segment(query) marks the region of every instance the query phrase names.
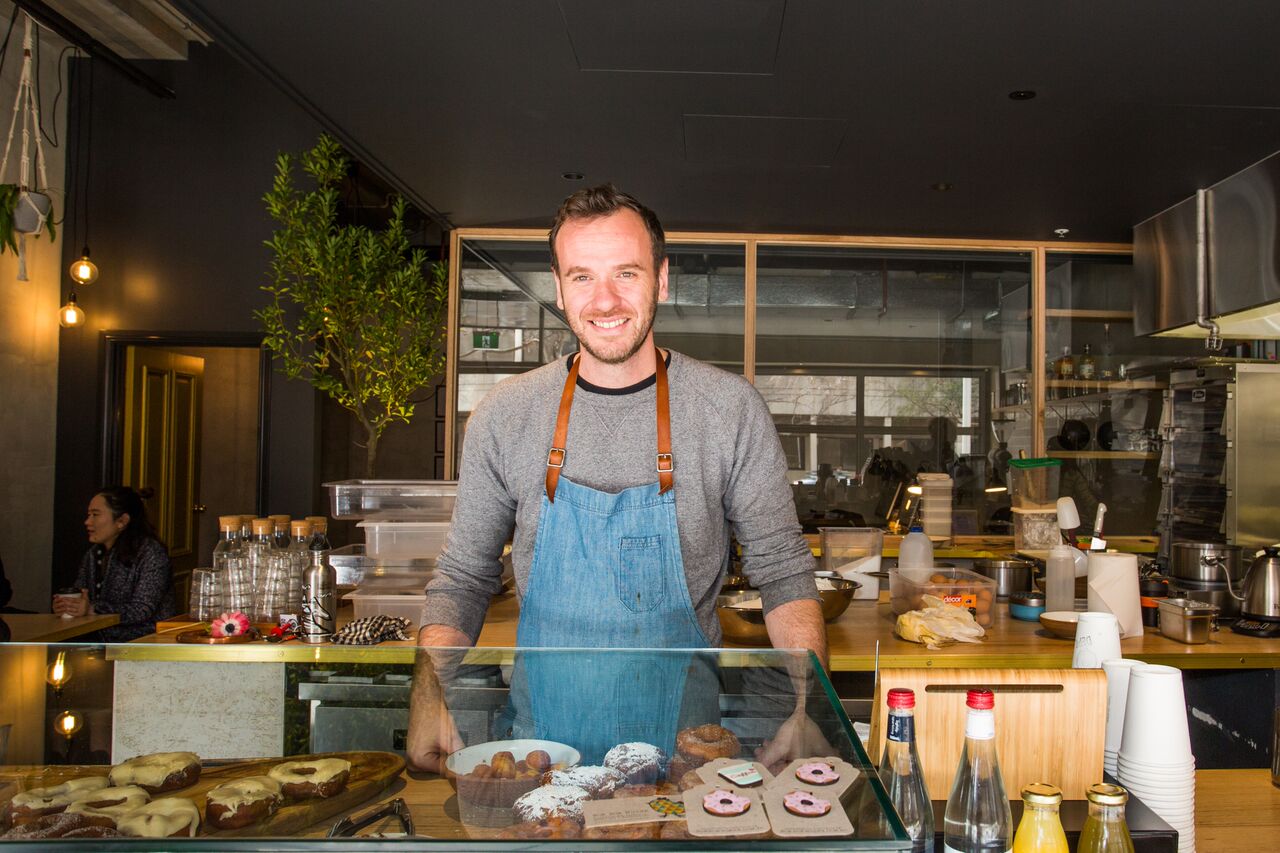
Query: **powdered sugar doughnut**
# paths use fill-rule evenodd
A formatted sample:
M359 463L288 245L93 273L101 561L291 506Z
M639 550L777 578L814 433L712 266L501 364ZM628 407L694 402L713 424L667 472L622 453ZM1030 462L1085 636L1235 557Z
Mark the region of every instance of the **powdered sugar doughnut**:
M542 777L543 785L580 787L586 790L592 799L606 799L612 797L617 788L625 783L626 779L622 772L610 767L588 765L548 771Z
M840 775L831 764L824 762L811 762L802 765L796 769L795 774L796 778L805 783L817 785L829 785L839 781Z
M583 803L590 798L588 792L581 787L560 785L547 785L528 792L519 797L513 805L513 812L519 821L536 823L552 818L567 818L581 822L583 818Z
M794 790L783 796L783 805L788 812L801 817L822 817L831 811L832 806L830 801L817 797L808 791Z
M726 789L715 789L703 796L703 808L707 813L720 817L729 817L741 815L748 811L751 805L751 800Z
M631 742L616 745L607 752L602 762L604 766L614 768L625 775L628 782L634 784L653 783L664 774L667 762L667 754L659 747L643 742Z
M86 816L62 812L33 818L25 823L10 829L0 837L7 840L60 838L70 832L82 829L92 825Z

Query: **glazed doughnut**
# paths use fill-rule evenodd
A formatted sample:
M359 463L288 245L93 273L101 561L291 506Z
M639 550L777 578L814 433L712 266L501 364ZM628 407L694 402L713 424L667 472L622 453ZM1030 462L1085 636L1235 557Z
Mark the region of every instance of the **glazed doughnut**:
M808 791L794 790L783 796L783 804L785 809L792 814L803 817L822 817L831 811L832 805L830 801L817 797Z
M587 791L591 799L606 799L612 797L619 786L625 784L625 777L620 771L609 767L587 765L558 770L551 770L542 775L542 785L567 786L577 786Z
M719 788L711 791L703 797L703 807L706 812L718 817L731 817L741 815L747 812L751 805L751 800L726 789Z
M582 837L586 839L609 840L657 840L660 836L660 821L643 823L623 824L593 827L585 830Z
M708 724L682 730L677 736L676 744L679 754L700 760L697 766L715 759L736 757L740 750L740 742L734 733L716 724Z
M347 760L330 758L305 761L286 762L275 766L268 773L269 777L280 783L283 796L295 800L331 797L342 791L346 786L352 765Z
M824 762L809 762L798 767L795 771L796 778L805 783L817 785L829 785L839 781L840 775L831 764Z
M88 818L81 815L62 812L33 818L22 825L11 828L0 837L7 840L60 838L70 832L92 826Z
M581 787L562 785L547 785L528 792L516 799L513 805L513 813L520 822L540 822L552 818L570 819L581 823L583 816L583 805L590 797L587 791Z
M651 744L640 742L631 742L616 745L605 754L603 765L619 770L625 775L629 783L636 784L653 783L663 776L667 761L667 756L663 750Z
M195 837L200 823L200 812L192 801L183 797L172 797L155 800L119 818L116 827L120 832L128 836L150 838L168 838Z
M192 752L167 752L140 756L111 767L109 775L111 785L119 787L135 785L153 794L176 790L189 786L199 779L201 768L199 756Z
M99 790L108 786L109 782L105 776L91 776L71 780L55 786L33 789L14 795L8 806L9 822L16 827L35 818L64 811L77 795L88 791Z
M255 776L221 784L208 792L205 815L208 824L217 829L236 829L256 823L275 813L279 807L281 799L281 784L268 776Z
M92 824L114 828L121 817L147 804L150 800L150 796L146 790L138 786L106 787L96 791L83 792L66 808L66 813L82 815Z

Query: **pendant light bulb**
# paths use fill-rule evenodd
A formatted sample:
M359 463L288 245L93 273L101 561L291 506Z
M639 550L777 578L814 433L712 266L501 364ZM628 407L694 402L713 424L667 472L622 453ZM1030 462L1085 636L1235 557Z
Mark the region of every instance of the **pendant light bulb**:
M69 268L70 277L79 285L88 285L97 280L99 273L97 266L90 259L88 246L84 246L82 257L74 261Z
M84 324L85 320L85 312L77 305L75 293L73 291L69 297L68 302L59 309L59 321L61 326L65 328L75 328Z

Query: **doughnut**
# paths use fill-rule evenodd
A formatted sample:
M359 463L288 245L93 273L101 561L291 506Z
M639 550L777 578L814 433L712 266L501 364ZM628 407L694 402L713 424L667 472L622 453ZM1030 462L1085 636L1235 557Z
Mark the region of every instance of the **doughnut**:
M526 821L507 828L498 834L499 839L575 839L581 836L582 829L580 822L570 819L553 817L540 821Z
M89 819L82 815L61 812L34 818L21 825L11 828L0 837L7 840L60 838L70 832L92 826Z
M200 812L192 801L183 797L172 797L155 800L119 818L116 827L122 834L135 837L154 838L170 838L195 837L200 823Z
M605 754L603 765L619 770L625 775L629 783L636 784L653 783L663 776L668 756L658 747L644 742L630 742L616 745Z
M585 839L634 840L655 840L659 838L661 824L657 822L623 824L587 828L581 836Z
M33 789L14 795L8 806L9 822L16 827L35 818L64 811L77 794L88 791L99 790L108 786L109 782L105 776L90 776L71 780L55 786Z
M829 785L839 781L840 775L831 764L824 762L809 762L798 767L795 771L796 778L805 783L817 785Z
M565 785L546 785L527 792L516 799L513 805L513 813L520 822L539 822L552 818L569 819L580 822L583 818L583 803L590 798L588 791L580 787Z
M681 776L678 783L680 791L683 792L706 783L695 770L691 770Z
M569 786L577 786L587 791L591 799L607 799L613 796L617 788L625 783L625 778L621 772L611 767L587 765L558 770L550 770L542 775L542 785Z
M667 768L667 778L674 780L678 780L684 777L688 773L702 766L705 762L701 760L697 759L677 753L671 760Z
M515 778L516 774L516 761L512 753L508 751L500 751L491 758L489 763L494 776L500 778Z
M61 838L106 838L123 837L122 833L114 829L102 826L90 825L64 833Z
M535 750L528 753L525 760L528 766L539 773L547 772L551 767L553 762L549 754L544 750Z
M254 776L222 784L208 791L205 815L207 824L216 829L236 829L258 822L275 813L279 807L281 799L281 784L268 776Z
M352 765L348 760L330 758L287 762L275 766L267 774L280 784L283 796L295 800L331 797L342 791L346 786Z
M120 787L134 785L143 788L151 795L180 789L192 785L199 777L201 769L199 756L192 752L167 752L140 756L111 767L109 775L111 785Z
M66 813L82 815L92 824L114 828L119 818L147 804L150 800L150 796L146 790L139 786L106 787L96 791L83 792L66 808Z
M830 801L817 797L808 791L794 790L784 795L783 802L784 807L789 813L803 817L822 817L831 811L832 805Z
M731 817L741 815L747 812L751 805L751 800L726 789L719 788L711 791L703 796L703 807L706 812L718 817Z
M682 730L677 736L676 743L679 754L700 760L696 766L718 758L729 758L736 757L740 750L740 742L734 733L716 724L708 724Z

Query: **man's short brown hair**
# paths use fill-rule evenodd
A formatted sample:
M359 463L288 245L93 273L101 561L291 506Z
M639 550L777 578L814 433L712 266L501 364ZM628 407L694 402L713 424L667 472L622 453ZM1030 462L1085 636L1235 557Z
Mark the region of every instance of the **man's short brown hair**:
M655 273L656 275L666 255L664 230L656 214L632 196L619 190L611 183L578 190L564 200L557 213L549 237L552 270L559 273L555 243L559 230L566 221L590 219L611 215L623 209L630 209L640 216L650 236Z

